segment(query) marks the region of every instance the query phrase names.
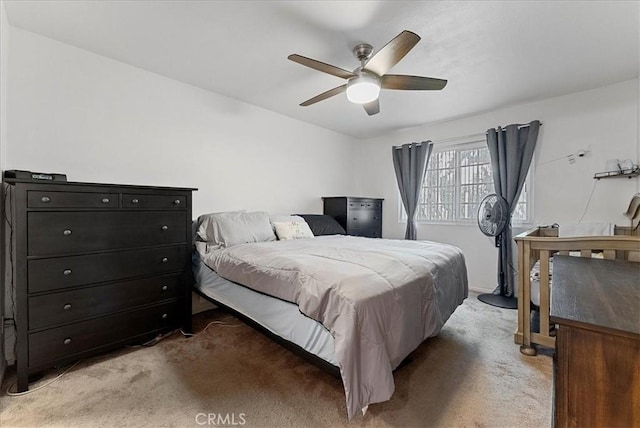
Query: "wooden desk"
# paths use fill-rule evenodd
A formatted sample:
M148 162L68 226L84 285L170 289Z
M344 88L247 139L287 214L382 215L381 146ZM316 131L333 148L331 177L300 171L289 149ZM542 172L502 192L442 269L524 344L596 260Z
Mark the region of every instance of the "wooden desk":
M556 256L554 260L554 272L551 309L551 321L559 325L554 362L554 421L556 427L640 427L640 263L612 260L600 260L580 257Z

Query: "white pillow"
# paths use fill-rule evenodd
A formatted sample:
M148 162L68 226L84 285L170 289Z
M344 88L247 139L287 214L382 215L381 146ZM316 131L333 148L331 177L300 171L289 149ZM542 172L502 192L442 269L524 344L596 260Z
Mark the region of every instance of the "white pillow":
M232 216L242 212L246 212L246 210L238 210L240 211L219 212L200 215L197 220L197 240L204 242L212 242L215 240L217 233L216 231L218 219L227 216Z
M304 221L291 221L279 222L277 221L273 223L279 240L286 240L306 238L313 238L314 236L308 224Z
M275 223L278 222L305 222L305 219L299 216L287 214L270 214L270 220L272 228L274 232L277 235L275 227Z
M276 238L270 223L268 214L265 212L227 212L225 213L216 213L208 215L198 232L202 229L205 241L211 243L212 246L225 247L246 243L274 241Z

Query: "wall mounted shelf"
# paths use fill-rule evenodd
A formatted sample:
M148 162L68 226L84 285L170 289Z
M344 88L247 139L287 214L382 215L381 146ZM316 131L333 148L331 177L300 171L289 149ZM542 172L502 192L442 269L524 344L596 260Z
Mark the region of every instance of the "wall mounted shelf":
M631 179L629 178L635 177L640 175L640 169L635 169L630 172L625 173L617 171L603 172L596 173L593 178L599 180L603 178L621 178L625 177Z

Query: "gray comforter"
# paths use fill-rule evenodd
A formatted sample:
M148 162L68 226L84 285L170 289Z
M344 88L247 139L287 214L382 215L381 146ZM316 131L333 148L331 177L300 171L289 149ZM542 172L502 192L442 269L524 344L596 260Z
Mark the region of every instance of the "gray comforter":
M434 242L377 239L343 236L327 236L297 240L244 244L224 249L215 249L203 254L203 261L222 277L256 290L296 304L302 313L322 323L335 338L335 352L345 389L348 414L350 419L360 410L364 411L369 404L389 400L394 391L393 371L408 354L414 350L427 338L436 335L452 313L468 294L467 274L464 257L459 248Z

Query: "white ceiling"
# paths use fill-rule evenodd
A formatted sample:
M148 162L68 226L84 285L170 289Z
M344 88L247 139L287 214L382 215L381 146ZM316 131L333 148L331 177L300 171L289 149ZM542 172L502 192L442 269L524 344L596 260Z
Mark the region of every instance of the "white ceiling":
M593 88L638 77L640 64L639 1L473 1L455 2L433 1L227 1L4 1L10 24L156 73L342 133L363 138L421 124L465 116L505 106ZM395 74L410 74L449 79L444 91L384 91L380 94L381 114L369 117L360 106L347 102L344 93L306 108L298 103L345 82L341 79L321 73L287 60L289 54L296 53L351 70L358 65L350 50L357 43L367 42L377 50L406 28L420 35L423 39L391 72Z

